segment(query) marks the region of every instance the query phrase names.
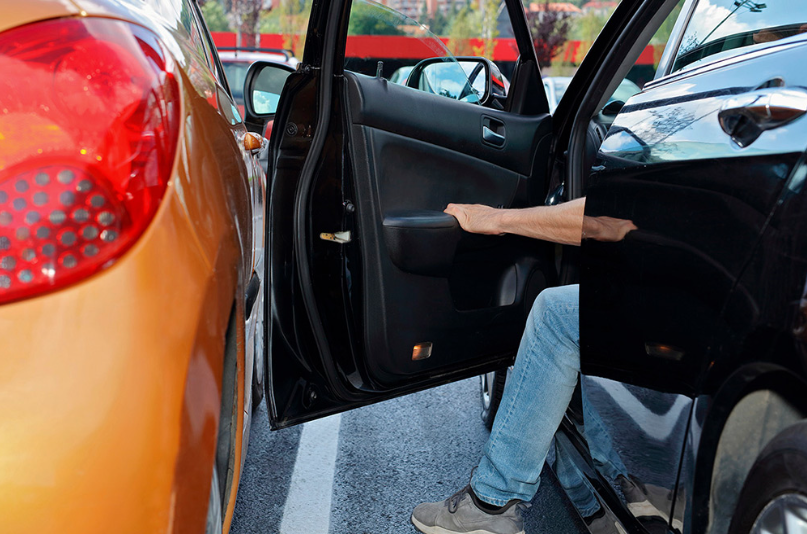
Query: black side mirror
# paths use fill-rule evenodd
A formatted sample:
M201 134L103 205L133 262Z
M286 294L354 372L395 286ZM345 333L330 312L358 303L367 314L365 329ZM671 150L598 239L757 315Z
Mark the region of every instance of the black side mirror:
M248 69L244 83L245 123L249 131L263 133L266 122L274 118L286 79L296 70L288 65L263 61L256 61Z
M407 80L407 86L426 92L443 96L457 100L486 105L494 95L503 96L505 84L498 68L490 60L480 57L452 57L450 58L430 58L422 61L413 68Z
M602 115L610 117L614 117L619 114L619 113L624 106L626 102L619 100L611 100L605 105L601 111Z

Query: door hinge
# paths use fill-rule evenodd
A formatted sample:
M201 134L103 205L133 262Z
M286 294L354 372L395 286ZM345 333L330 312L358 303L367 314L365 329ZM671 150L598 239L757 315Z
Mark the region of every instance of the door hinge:
M329 233L320 233L320 239L333 242L342 244L351 242L351 235L350 231L341 231L343 232Z

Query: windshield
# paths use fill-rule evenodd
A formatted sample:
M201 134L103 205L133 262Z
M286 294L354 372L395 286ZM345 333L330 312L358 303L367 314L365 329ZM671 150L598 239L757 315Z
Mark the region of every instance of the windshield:
M748 0L700 0L685 32L674 63L673 71L697 64L707 58L711 60L727 57L740 53L739 49L788 38L807 31L807 3L803 0L765 0L764 2Z

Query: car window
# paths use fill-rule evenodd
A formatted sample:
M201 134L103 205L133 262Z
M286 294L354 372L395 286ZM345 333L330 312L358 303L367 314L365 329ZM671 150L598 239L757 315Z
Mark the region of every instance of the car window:
M619 1L558 2L545 0L536 0L525 4L525 14L538 60L551 113L555 112L577 70L602 30L619 5ZM647 45L636 62L609 100L627 101L633 95L641 91L644 84L654 79L664 49L669 39L685 0L679 0L673 10Z
M807 32L807 3L803 0L767 0L763 2L748 0L700 0L697 5L686 28L674 62L673 71L694 67L705 61L725 58L745 52L747 48L785 39Z
M226 61L223 65L226 77L232 90L233 97L239 105L243 105L244 99L243 90L247 72L250 66L250 62Z
M627 102L632 96L640 92L646 83L655 79L663 53L667 46L676 22L681 14L685 0L679 0L675 6L656 32L624 79L620 83L608 101Z
M462 7L454 7L448 2L423 3L420 8L405 0L389 0L386 5L370 0L356 0L352 3L346 47L345 70L372 76L379 74L394 83L406 85L414 65L427 58L444 58L446 62L431 64L425 71L418 88L460 100L474 102L478 93L483 90L485 81L475 68L477 64L457 62L455 57L464 56L484 57L493 61L492 81L504 94L509 82L494 53L500 26L509 24L503 1L489 0L471 3ZM514 42L507 56L513 63L517 57Z

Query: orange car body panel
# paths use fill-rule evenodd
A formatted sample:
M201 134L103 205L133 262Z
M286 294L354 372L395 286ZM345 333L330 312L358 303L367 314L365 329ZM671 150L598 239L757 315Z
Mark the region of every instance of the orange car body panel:
M172 177L158 213L138 242L108 269L67 288L0 307L0 532L29 533L204 533L219 420L226 330L233 310L237 327L237 407L234 411L234 452L231 465L232 479L224 513L224 532L228 532L247 444L243 438L249 412L249 386L252 363L245 361L244 294L257 260L256 247L264 235L252 232L255 193L265 191L261 175L252 155L243 148L244 125L233 118L228 97L211 76L204 57L187 48L168 28L149 18L142 2L127 3L0 0L0 31L39 20L67 16L104 16L136 22L157 33L174 59L182 96L183 120Z

